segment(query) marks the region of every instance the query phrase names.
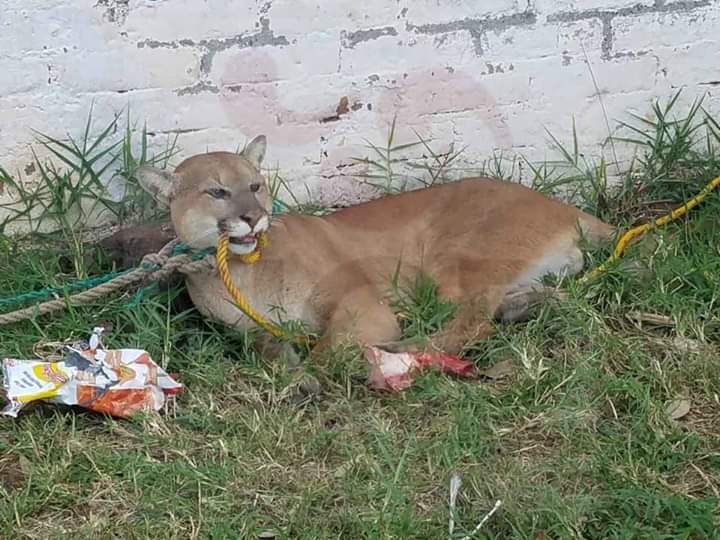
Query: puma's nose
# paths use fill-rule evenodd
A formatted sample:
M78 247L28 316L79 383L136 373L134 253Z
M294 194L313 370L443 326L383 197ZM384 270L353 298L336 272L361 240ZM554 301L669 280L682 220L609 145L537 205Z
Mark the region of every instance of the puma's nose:
M249 225L251 229L255 229L254 228L262 217L264 212L258 210L256 211L251 211L244 213L240 215L240 219Z

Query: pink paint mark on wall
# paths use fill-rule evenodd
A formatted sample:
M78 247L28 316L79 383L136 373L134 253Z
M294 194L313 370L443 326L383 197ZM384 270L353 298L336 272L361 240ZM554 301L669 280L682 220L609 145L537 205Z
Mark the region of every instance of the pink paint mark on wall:
M411 72L401 76L395 88L389 88L383 92L374 108L379 125L383 126L392 121L394 115L398 115L396 124L399 129L412 133L411 128L422 137L427 137L433 125L446 119L452 120L452 113L470 113L479 129L483 128L490 132L493 146L500 148L512 147L513 141L509 128L498 110L497 101L486 85L465 73L456 70L448 71L445 67Z
M316 87L316 81L301 89L294 81L285 80L269 54L260 48L244 50L227 61L219 81L221 103L232 125L236 126L249 137L264 133L275 147L299 146L331 139L338 126L362 111L357 137L342 130L349 143L345 146L332 146L320 152L319 176L335 178L356 175L364 169L361 164L350 167L365 138L374 139L366 132L373 129L378 130L380 139L386 135L388 127L396 114L399 139L416 140L414 132L427 139L439 124L456 121L458 114L465 113L465 126L474 125L473 133L457 133L466 137L491 137L487 143L494 148L510 148L513 143L512 135L498 108L496 100L488 86L467 73L442 67L386 76L391 82L380 87L369 84L362 88L348 84L346 89ZM316 154L308 157L314 161L318 159ZM292 92L291 96L282 92Z
M280 93L283 82L271 57L259 49L248 49L228 60L220 80L220 94L223 106L232 124L238 127L249 136L256 134L265 134L272 144L281 145L303 144L315 140L328 131L327 127L321 124L319 114L303 110L291 110L283 107ZM332 103L333 96L328 96L328 103Z

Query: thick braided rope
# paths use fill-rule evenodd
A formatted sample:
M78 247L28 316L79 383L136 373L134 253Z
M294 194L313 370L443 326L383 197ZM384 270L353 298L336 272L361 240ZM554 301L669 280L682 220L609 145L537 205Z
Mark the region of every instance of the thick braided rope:
M70 305L80 305L92 302L111 293L148 278L161 281L177 270L183 270L187 273L189 268L201 269L206 268L208 263L202 260L193 261L192 256L186 253L171 256L178 244L178 240L173 240L167 244L157 253L146 255L139 266L129 271L123 273L106 282L84 291L65 298L60 298L22 309L0 315L0 326L33 318L33 317L50 313L63 309Z
M193 260L189 255L185 255L183 259L180 260L185 261L175 269L182 274L191 274L204 271L213 271L216 269L215 262L215 256L209 255L201 259ZM160 271L164 272L165 268ZM171 259L172 262L175 259Z

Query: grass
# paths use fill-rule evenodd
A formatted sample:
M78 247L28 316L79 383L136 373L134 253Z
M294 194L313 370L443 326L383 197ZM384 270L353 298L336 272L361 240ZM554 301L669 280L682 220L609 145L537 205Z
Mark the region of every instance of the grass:
M176 154L175 140L169 141L166 150L151 158L148 155L148 135L146 127L141 130L138 138L128 110L124 131L120 125L120 114L116 115L110 123L98 129L93 124L91 107L82 137L76 138L71 136L61 139L40 133L36 134L37 143L47 155L54 159L40 159L33 149L33 168L39 180L29 184L16 181L11 173L0 167L0 183L7 191L12 202L0 204L0 209L5 216L0 223L0 236L15 230L24 230L34 239L55 240L72 247L74 270L78 276L86 276L84 252L86 231L83 224L99 220L121 224L163 218L165 212L154 207L151 197L140 187L134 176L135 171L143 164L167 165L168 160ZM110 186L105 180L112 175Z
M544 305L526 324L499 325L493 338L475 345L470 356L483 368L503 363L508 368L481 382L467 382L429 372L412 387L400 395L381 395L366 389L362 362L353 351L339 351L332 363L305 366L323 385L322 399L298 405L292 396L296 375L252 352L252 335L241 335L203 320L194 310L180 312L170 309L178 290L160 291L129 311L122 294L87 308L73 308L61 315L0 328L0 356L30 357L39 345L83 337L101 320L114 323L108 345L144 347L188 386L174 414L121 421L47 405L0 423L0 538L447 538L449 479L456 473L462 480L455 511L455 538L468 535L499 498L504 503L473 538L574 538L717 538L720 493L720 309L720 197L717 193L685 220L668 226L629 251L628 257L644 261L651 272L645 278L614 268L589 285L566 279L567 298ZM639 122L640 133L626 128L640 158L615 189L607 187L606 164L582 158L575 141L565 147L555 138L562 161L535 167L534 184L571 196L577 204L623 226L677 203L720 170L716 156L718 125L697 105L678 117L676 99L671 107L655 103L653 120ZM64 240L24 249L5 236L0 243L0 288L4 295L61 283L76 276L75 269L58 275L57 266L77 248ZM409 338L429 333L452 315L452 306L438 297L432 282L421 276L414 290L395 290L395 303ZM85 266L89 275L108 269L101 260ZM589 262L596 265L608 251L588 253Z

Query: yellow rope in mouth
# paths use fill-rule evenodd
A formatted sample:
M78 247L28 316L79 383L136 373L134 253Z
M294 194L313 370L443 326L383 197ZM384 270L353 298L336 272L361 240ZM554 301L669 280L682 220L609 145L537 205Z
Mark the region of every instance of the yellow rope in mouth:
M293 337L281 328L266 319L259 313L253 309L233 282L228 265L229 238L226 233L219 237L216 255L217 265L219 273L224 285L239 309L259 326L272 335L279 338L293 339L299 344L309 344L309 339L304 336ZM268 243L266 233L259 233L257 237L257 245L255 250L249 254L233 255L233 257L246 264L256 264L261 258L263 249Z
M582 278L583 282L594 278L607 271L608 267L623 255L629 243L636 238L640 237L652 229L663 226L682 217L704 200L711 191L720 186L720 175L705 186L700 193L671 212L649 223L632 228L623 234L616 244L613 253L605 262ZM252 308L232 280L228 266L228 259L229 239L226 233L219 237L216 256L218 270L223 283L239 309L259 326L274 336L280 338L293 338L284 330L266 319ZM261 258L262 250L267 244L267 238L265 233L259 233L257 237L257 245L255 250L248 254L233 256L244 264L256 264ZM310 344L309 337L294 337L296 342L302 344Z
M258 233L256 236L256 247L251 253L245 254L233 254L233 257L246 264L254 264L260 260L262 250L267 244L267 237L265 233ZM221 236L220 241L226 244L225 250L227 251L229 247L229 237L225 233L223 241L223 236ZM219 251L219 245L218 247L218 253Z
M617 242L612 254L604 263L583 277L581 281L585 281L590 280L607 271L610 265L622 257L629 243L633 240L642 236L649 231L655 228L663 226L682 217L699 204L709 195L711 191L720 186L720 176L714 179L704 186L702 190L694 197L686 202L681 206L669 213L656 219L652 222L635 227L624 233Z

